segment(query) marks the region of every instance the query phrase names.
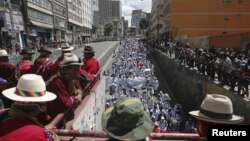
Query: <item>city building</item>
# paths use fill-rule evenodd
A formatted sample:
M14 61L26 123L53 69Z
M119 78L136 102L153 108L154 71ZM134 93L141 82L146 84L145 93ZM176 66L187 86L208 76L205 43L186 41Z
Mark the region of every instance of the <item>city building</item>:
M173 38L186 39L195 37L208 36L206 37L216 36L220 36L236 34L240 33L249 32L250 30L250 20L249 22L250 14L250 1L246 0L220 0L222 1L214 0L179 0L164 0L163 4L161 8L164 14L164 19L163 28L160 29L160 34ZM157 11L155 9L154 13Z
M99 0L92 0L92 10L95 11L99 11Z
M68 11L68 26L67 37L66 41L73 44L80 43L81 39L81 38L80 34L82 29L83 23L83 5L82 0L75 0L73 1L69 0L67 1Z
M17 41L20 42L21 47L23 47L23 43L22 38L24 31L24 27L23 16L20 7L21 3L20 1L10 0L6 0L4 1L0 1L0 46L3 46L9 48L14 47Z
M82 0L83 6L83 23L82 32L81 37L82 35L82 41L85 42L89 42L91 38L91 34L93 22L93 13L92 0Z
M150 29L151 33L150 33L151 35L149 36L153 36L159 38L160 38L160 32L164 32L160 29L162 28L163 18L163 8L162 10L163 4L163 0L152 0L152 6L151 11L152 15L150 23L151 23ZM165 1L164 2L165 4Z
M26 31L27 34L24 34L23 40L24 39L25 44L26 46L29 41L38 45L46 43L52 40L52 34L54 26L53 17L52 3L51 0L35 0L37 1L31 0L23 0L23 8L24 16Z
M123 17L121 17L121 22L120 20L121 26L121 31L120 36L123 37L124 37L125 33L125 18Z
M112 32L112 36L120 36L121 32L121 25L120 21L121 17L121 1L119 0L99 0L99 21L100 25L103 25L105 30L105 25L110 23L111 25L112 23L113 28Z
M131 26L133 26L139 28L139 26L141 19L146 18L146 13L142 11L142 9L138 10L133 10L132 13Z
M53 36L52 40L58 42L62 41L66 41L66 33L68 26L67 13L66 0L54 0L53 3L53 13L54 27Z
M129 32L128 20L125 20L124 27L124 36L128 36L129 35L128 31Z
M99 0L99 10L100 24L102 24L102 26L105 22L105 20L108 21L108 20L119 19L121 18L121 1L119 0Z
M70 42L74 44L78 44L83 42L87 42L89 39L91 35L92 21L92 5L91 0L75 0L73 1L69 0L67 1L68 7L68 31L68 42Z

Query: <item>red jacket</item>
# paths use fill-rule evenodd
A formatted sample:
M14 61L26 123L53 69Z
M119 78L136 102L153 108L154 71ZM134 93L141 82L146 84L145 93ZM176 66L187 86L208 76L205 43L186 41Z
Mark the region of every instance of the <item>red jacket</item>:
M47 135L44 129L31 121L27 119L15 118L12 117L6 120L2 121L1 120L0 129L0 141L48 141Z
M19 75L22 76L24 74L30 73L32 70L31 71L32 67L32 62L31 61L24 58L18 63L17 68L18 66Z
M75 100L74 93L70 92L68 87L69 85L67 81L67 80L60 76L57 76L47 87L47 91L54 93L58 96L57 97L56 99L52 101L47 103L47 112L51 119L53 119L56 115L60 113L65 112L74 106ZM79 81L75 81L74 84L75 88L81 90L81 87Z
M63 56L61 56L58 58L57 59L51 68L51 74L52 76L57 74L60 68L60 64L63 59Z
M51 72L50 72L53 65L53 61L49 58L46 56L41 55L41 56L38 57L35 61L33 67L35 73L42 76L45 81L49 79L51 74Z
M95 74L100 70L100 66L99 61L94 57L90 57L92 58L88 58L88 59L84 61L84 65L80 68L91 74Z
M13 101L3 96L2 93L3 90L16 86L17 82L17 78L15 72L15 66L11 64L8 62L0 62L0 78L6 81L4 82L0 82L0 97L3 101L5 109L6 108L12 107L11 106L13 102Z

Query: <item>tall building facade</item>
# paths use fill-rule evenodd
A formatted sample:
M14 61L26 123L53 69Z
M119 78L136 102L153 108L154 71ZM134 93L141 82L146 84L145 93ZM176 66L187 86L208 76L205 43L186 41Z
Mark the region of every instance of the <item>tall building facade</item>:
M73 43L73 44L77 43L81 41L81 36L80 34L82 29L81 28L83 25L83 5L82 0L76 0L72 1L67 1L68 11L68 29L69 31L67 33L67 42Z
M51 40L52 36L53 28L54 28L53 15L52 2L49 0L41 0L37 1L31 0L23 0L23 9L24 13L27 13L24 16L27 35L28 36L24 37L25 43L30 42L36 43L37 45L45 43ZM26 40L27 38L28 40L28 41Z
M98 11L99 9L99 0L92 0L92 3L93 11Z
M76 44L88 41L91 35L92 21L92 5L91 0L79 0L69 1L69 0L67 1L68 9L68 23L69 21L68 30L69 28L68 37L68 42L70 42L74 44Z
M141 19L146 18L146 13L142 11L142 9L138 10L133 10L132 13L131 26L138 28L139 28L139 26Z
M22 38L24 35L24 28L23 15L20 8L21 2L22 1L9 0L5 0L7 1L0 1L0 46L11 47L12 47L15 45L16 41L20 42L21 47L23 47L24 42L23 42Z
M61 41L65 41L66 39L66 33L68 26L67 14L66 0L54 0L53 3L53 13L54 27L53 36L52 40L57 42Z
M164 19L165 23L163 23L162 33L167 33L173 37L177 37L184 36L188 38L192 37L203 36L207 36L226 35L235 34L245 32L250 32L250 1L246 0L221 0L223 1L215 0L201 0L203 1L197 0L165 0L162 6L162 10L164 14Z
M93 20L93 13L92 0L82 0L83 4L83 21L82 36L82 40L84 41L88 41L91 36L91 32Z
M105 24L105 22L111 21L115 19L121 19L121 1L119 0L99 0L99 10L100 24Z

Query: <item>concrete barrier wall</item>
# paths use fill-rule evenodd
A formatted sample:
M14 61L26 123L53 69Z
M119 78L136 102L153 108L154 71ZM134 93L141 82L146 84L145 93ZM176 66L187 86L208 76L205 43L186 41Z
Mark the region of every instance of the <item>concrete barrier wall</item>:
M106 85L105 76L101 76L101 78L93 88L91 89L90 94L85 97L81 105L75 110L75 114L76 116L74 120L71 122L73 122L72 126L74 130L102 130L101 125L101 116L105 109L105 101L106 103L105 94L105 89ZM119 43L115 43L109 48L100 56L98 58L99 61L102 68L105 64L106 64L107 60L111 57L116 48L118 47Z
M195 71L178 64L175 60L169 58L168 56L156 49L148 48L150 52L157 64L161 70L169 86L170 90L169 89L170 95L171 95L175 97L177 102L181 103L183 106L185 113L187 113L192 110L199 109L199 107L206 94L213 94L217 93L225 95L231 98L232 101L234 106L234 110L236 114L245 116L245 123L246 123L250 124L250 103L245 101L239 96L235 94L231 91L227 91L227 90L215 84L209 80L208 80L206 76L200 74Z
M101 130L101 116L103 112L105 109L105 77L101 77L101 79L95 87L90 91L90 95L86 96L84 100L86 102L83 107L81 106L78 107L75 112L78 116L79 115L75 120L73 124L73 129L76 130Z

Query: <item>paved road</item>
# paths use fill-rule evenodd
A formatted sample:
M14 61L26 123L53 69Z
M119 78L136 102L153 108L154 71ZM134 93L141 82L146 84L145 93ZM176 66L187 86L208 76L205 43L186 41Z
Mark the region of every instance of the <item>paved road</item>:
M94 50L96 51L95 56L96 54L97 58L102 55L105 51L113 45L114 44L119 42L115 41L106 41L106 42L90 43L89 45L93 46ZM9 59L11 63L16 65L19 60L21 60L21 56L16 54L12 54L14 55L10 55ZM52 53L51 58L55 60L60 54L61 56L61 51L57 49L51 49ZM77 55L77 56L82 58L83 56L82 52L84 48L84 46L83 46L81 47L80 47L74 50L73 53ZM33 57L34 59L38 57L39 53L35 53L34 57Z

